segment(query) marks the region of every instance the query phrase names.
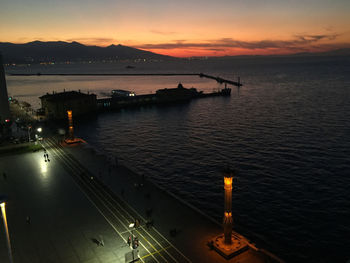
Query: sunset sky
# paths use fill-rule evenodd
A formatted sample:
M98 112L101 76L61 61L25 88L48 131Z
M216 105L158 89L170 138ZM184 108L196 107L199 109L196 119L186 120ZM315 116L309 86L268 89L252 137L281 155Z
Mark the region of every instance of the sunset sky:
M211 56L253 54L270 54L293 53L307 51L322 51L341 48L350 47L350 0L215 0L178 0L174 1L156 0L1 0L0 9L0 42L24 43L36 40L47 41L75 41L89 45L107 46L113 44L121 44L159 53L176 56Z

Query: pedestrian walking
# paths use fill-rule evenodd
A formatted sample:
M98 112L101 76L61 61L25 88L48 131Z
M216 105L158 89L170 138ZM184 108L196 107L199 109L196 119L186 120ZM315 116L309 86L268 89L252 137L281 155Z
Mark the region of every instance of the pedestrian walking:
M134 227L136 228L139 227L140 223L139 219L135 219Z
M31 223L31 219L29 215L26 217L26 223L29 224Z
M128 240L127 242L129 247L130 247L131 241L131 235L130 237L129 235Z

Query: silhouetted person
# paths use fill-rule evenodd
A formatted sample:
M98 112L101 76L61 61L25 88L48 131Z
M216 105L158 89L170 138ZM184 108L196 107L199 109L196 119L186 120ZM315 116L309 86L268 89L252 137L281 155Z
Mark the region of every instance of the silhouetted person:
M4 180L7 180L7 175L4 171L3 173L3 176Z
M135 219L134 227L136 228L139 227L140 223L139 219Z
M29 224L31 223L31 219L29 215L26 217L26 223Z
M128 246L130 246L131 242L131 236L129 236L128 239L127 244L128 242Z
M135 249L139 246L139 242L137 237L135 237L134 240L133 249Z

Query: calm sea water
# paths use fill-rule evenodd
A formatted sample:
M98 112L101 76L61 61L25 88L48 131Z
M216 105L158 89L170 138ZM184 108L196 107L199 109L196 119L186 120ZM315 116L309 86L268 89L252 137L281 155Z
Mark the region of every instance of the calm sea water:
M169 64L151 63L138 63L135 69L126 69L125 64L81 65L28 67L19 69L7 68L8 72L117 72L204 72L236 79L239 75L245 85L239 89L233 88L231 98L207 98L193 101L187 104L165 107L149 107L102 114L91 120L76 123L76 132L100 150L119 157L122 162L178 195L211 216L221 221L223 209L223 180L220 171L227 164L238 170L234 181L233 204L234 221L239 231L271 250L288 262L347 262L350 258L350 117L350 57L332 58L263 58L214 61L188 61ZM79 89L96 93L100 97L106 96L113 89L119 88L132 90L139 94L153 92L159 88L174 87L181 81L185 87L194 87L200 90L210 91L219 87L214 81L193 77L37 77L21 77L7 76L9 94L32 103L35 108L40 106L37 97L47 92Z

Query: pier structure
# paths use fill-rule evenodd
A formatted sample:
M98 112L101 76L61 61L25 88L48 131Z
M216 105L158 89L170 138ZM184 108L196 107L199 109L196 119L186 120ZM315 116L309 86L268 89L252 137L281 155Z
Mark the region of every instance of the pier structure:
M240 81L240 77L238 77L238 82L222 78L218 76L212 76L207 74L201 73L97 73L93 74L87 73L52 73L54 74L48 73L39 73L35 74L29 73L31 74L23 73L14 73L10 75L17 76L35 76L33 75L42 76L198 76L202 78L204 77L207 78L212 79L216 81L221 84L224 84L222 83L233 85L239 87L243 86L243 85Z
M155 94L151 94L128 96L113 97L109 98L97 99L97 109L102 111L125 108L130 107L135 107L157 105L166 105L171 104L188 102L193 99L209 97L220 96L231 96L231 89L226 87L220 90L209 93L203 93L202 91L198 91L194 88L185 88L180 82L177 88L168 88L157 90Z
M249 241L238 233L232 231L233 224L232 211L232 185L234 174L233 170L228 168L223 171L224 181L224 187L225 191L224 195L225 197L224 206L224 210L223 227L224 233L219 235L209 242L212 248L222 256L227 259L230 259L241 254L249 249Z
M199 75L202 79L203 77L215 80L219 83L222 84L224 83L226 88L227 83L228 84L233 85L239 87L243 86L243 85L240 81L240 77L238 77L238 81L237 82L235 81L225 79L217 76L217 77L202 73L199 73Z

